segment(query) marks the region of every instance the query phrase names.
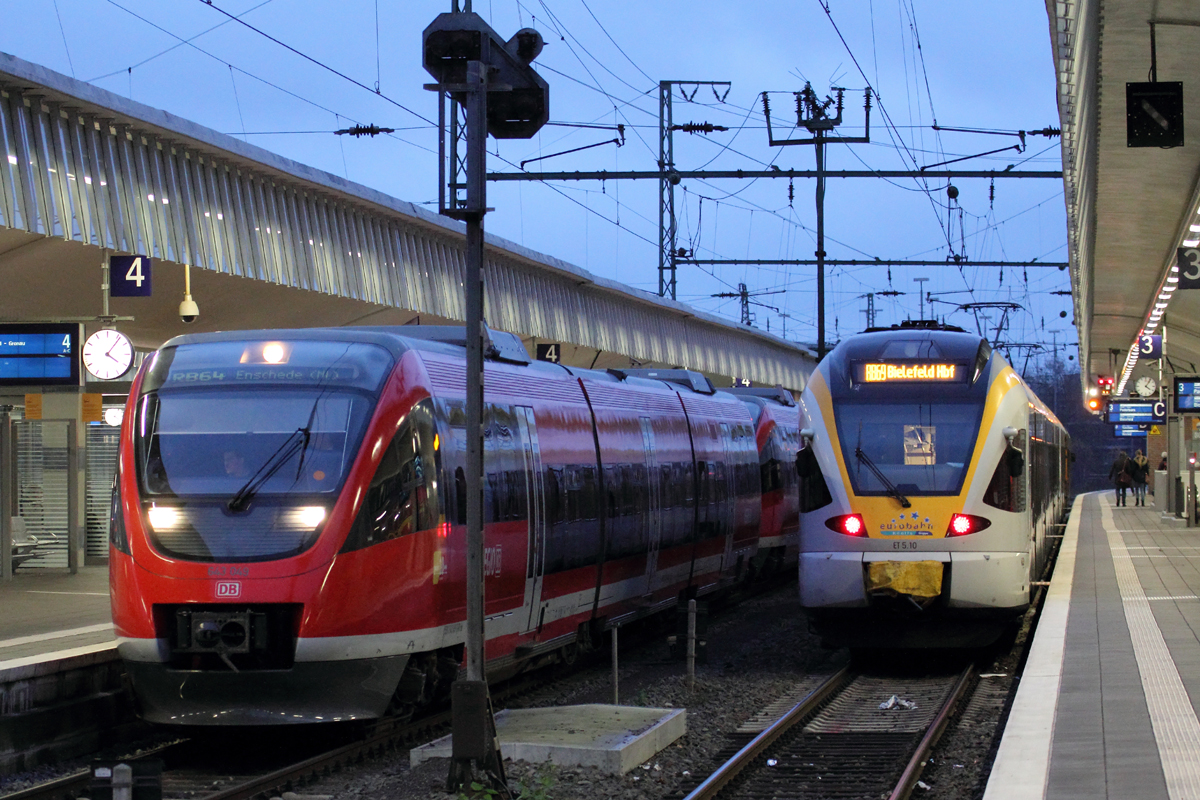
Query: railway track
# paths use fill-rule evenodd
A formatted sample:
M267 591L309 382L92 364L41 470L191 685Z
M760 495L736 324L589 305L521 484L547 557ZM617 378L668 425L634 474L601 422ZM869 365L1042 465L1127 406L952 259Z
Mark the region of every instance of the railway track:
M901 800L909 796L932 749L973 681L975 672L972 664L956 676L910 679L867 675L844 669L832 676L759 734L742 734L748 740L722 766L685 796L685 800L785 800L809 798L885 798Z
M240 766L236 757L230 758L228 745L224 756L213 752L213 744L182 740L122 760L128 763L149 759L163 760L162 800L249 800L273 797L302 787L322 777L392 752L403 750L450 732L451 712L448 708L412 721L383 720L349 743L323 750L309 743L308 749L320 751L297 760L251 756ZM88 795L91 773L86 770L9 794L0 795L0 800L74 800ZM545 679L535 677L509 685L496 692L494 699L498 704L544 685ZM264 761L278 765L274 768L260 768Z

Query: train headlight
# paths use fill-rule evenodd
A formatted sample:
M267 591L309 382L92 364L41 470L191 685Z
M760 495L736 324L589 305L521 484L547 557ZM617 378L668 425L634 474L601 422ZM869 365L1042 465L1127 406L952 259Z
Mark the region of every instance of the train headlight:
M851 514L832 517L825 520L825 526L834 531L845 535L857 537L867 537L866 527L863 518L860 514Z
M181 515L178 508L167 506L151 506L147 512L150 525L156 531L166 531L175 529L180 525L181 519Z
M946 535L948 537L967 535L983 530L990 526L991 522L987 519L979 516L955 513L951 518Z
M324 521L326 514L326 508L319 506L309 506L297 509L298 520L300 524L308 528L315 528Z

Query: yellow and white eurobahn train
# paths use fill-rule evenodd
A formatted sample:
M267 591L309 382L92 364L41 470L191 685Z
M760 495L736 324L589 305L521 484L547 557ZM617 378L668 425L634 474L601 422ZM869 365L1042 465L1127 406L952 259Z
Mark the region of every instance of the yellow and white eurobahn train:
M1065 511L1069 493L1070 439L1058 419L986 340L957 328L929 321L870 330L841 342L818 366L801 398L802 448L797 455L801 509L799 584L801 603L815 629L831 647L977 647L993 642L1029 606L1032 584L1041 574L1048 555L1048 538Z

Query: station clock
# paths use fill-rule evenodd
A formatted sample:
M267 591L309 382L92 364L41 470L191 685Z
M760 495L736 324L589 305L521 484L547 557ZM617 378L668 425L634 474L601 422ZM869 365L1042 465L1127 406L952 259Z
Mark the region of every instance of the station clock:
M83 363L90 373L101 380L112 380L125 374L130 368L133 358L133 347L127 336L113 329L102 329L89 336L85 342L82 351Z

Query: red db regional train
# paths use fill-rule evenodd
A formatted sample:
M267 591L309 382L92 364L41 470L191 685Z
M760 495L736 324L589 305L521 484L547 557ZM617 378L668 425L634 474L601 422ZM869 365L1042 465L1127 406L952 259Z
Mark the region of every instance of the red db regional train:
M176 725L260 725L363 719L412 710L446 694L462 663L465 609L465 354L462 328L416 327L233 332L184 336L169 341L146 362L134 382L125 417L113 499L111 586L119 648L146 720ZM517 336L489 331L485 408L485 614L489 676L496 677L597 645L604 628L753 577L782 558L799 520L793 460L801 420L789 394L768 391L716 392L701 374L679 370L584 371L531 360ZM759 539L762 518L768 519L765 549Z
M800 597L810 619L830 644L870 647L979 646L993 641L1030 603L1031 582L1040 576L1048 556L1048 536L1065 511L1069 492L1070 442L1063 426L988 342L961 329L929 322L914 322L853 336L837 346L814 372L801 398L803 448L797 457L801 508Z

